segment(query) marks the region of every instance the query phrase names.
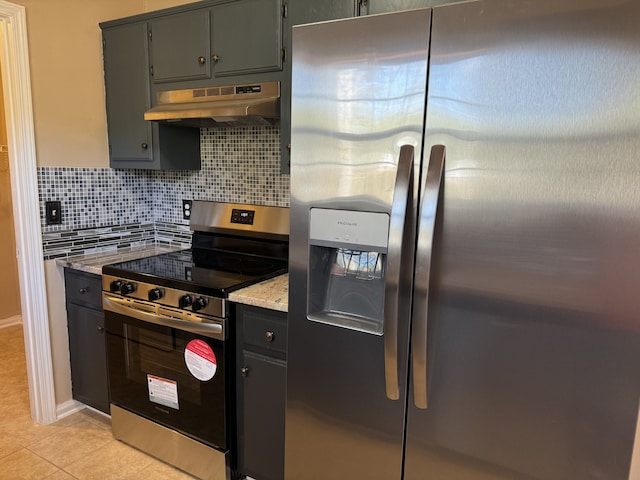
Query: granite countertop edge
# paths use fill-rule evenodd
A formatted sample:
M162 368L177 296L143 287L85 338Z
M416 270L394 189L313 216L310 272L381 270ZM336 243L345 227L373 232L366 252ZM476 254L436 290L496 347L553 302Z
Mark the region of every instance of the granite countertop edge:
M186 247L160 245L147 245L145 246L129 247L117 250L82 254L72 256L56 258L55 261L58 266L94 274L102 275L102 266L147 257L178 250L184 250Z
M259 307L284 312L288 312L288 274L284 274L245 288L229 293L229 300L235 303Z

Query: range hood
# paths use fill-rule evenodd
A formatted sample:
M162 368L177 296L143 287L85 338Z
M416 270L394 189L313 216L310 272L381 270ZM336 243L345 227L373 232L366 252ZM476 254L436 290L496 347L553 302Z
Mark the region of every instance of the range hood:
M280 118L280 81L238 85L219 86L182 90L163 91L157 93L157 105L144 113L144 119L159 122L200 128L251 125L272 125Z

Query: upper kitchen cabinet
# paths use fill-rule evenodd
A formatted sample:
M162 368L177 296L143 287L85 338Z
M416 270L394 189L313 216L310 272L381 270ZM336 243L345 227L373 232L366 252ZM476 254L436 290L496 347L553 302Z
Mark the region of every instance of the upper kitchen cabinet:
M435 0L359 0L359 11L360 15L385 13L433 6ZM444 0L440 3L451 3L451 0Z
M161 83L211 78L211 22L209 9L196 10L178 13L151 20L149 24L149 32L151 59L151 72L154 83Z
M149 89L146 35L146 24L138 23L103 30L103 52L106 98L106 108L108 121L109 155L112 163L133 161L151 163L153 159L151 147L152 141L152 131L150 122L141 121L141 115L150 107L150 93Z
M178 90L282 80L283 36L283 9L282 0L207 0L102 23L108 132L109 138L110 165L115 168L191 170L200 168L200 130L196 128L144 121L144 112L157 105L157 94L169 90Z
M101 24L103 39L103 54L105 81L107 124L110 164L111 168L171 169L194 170L200 167L199 130L182 127L154 124L143 119L144 112L151 107L151 99L147 23L143 21L129 23L110 22Z
M150 68L152 81L151 93L153 102L155 93L166 90L175 90L280 79L262 77L255 80L254 75L269 72L278 72L282 71L283 13L282 0L219 0L197 3L153 13L167 12L166 14L149 19L149 53L151 60Z
M466 0L358 0L359 15L386 13L412 9L440 6L439 5L454 3Z
M283 13L280 0L241 0L241 1L219 5L213 8L213 51L214 73L216 77L282 70L282 43Z

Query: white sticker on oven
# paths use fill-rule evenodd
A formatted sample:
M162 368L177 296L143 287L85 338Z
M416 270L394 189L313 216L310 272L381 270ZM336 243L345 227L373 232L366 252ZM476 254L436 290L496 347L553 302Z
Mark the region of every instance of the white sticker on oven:
M179 409L177 386L177 382L153 375L147 374L149 396L149 400L155 403L176 409Z
M184 356L187 367L191 374L200 381L207 381L213 378L217 369L217 363L215 355L211 347L203 340L196 339L189 342L185 349Z

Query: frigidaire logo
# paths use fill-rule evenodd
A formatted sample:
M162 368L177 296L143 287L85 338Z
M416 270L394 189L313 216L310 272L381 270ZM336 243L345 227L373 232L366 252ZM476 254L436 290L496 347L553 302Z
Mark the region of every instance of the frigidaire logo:
M358 225L358 223L357 222L341 221L337 221L337 224L345 226L353 227L357 227Z

